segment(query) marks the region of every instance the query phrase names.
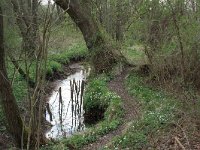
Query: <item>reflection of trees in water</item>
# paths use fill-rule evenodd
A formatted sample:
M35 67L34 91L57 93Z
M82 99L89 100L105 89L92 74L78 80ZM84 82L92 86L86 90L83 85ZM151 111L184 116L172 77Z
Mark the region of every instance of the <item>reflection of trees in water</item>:
M59 113L59 119L61 127L61 131L63 131L63 118L62 120L63 114L63 107L64 103L63 105L62 94L62 90L60 86L59 91L59 111L58 109Z
M82 122L82 118L80 117L82 117L83 101L83 95L85 82L82 80L83 81L78 80L80 81L71 80L70 82L71 94L71 103L72 101L71 105L72 109L71 108L72 112L72 131L73 129L73 128L78 131L83 130L84 126Z
M83 96L85 84L85 82L84 80L80 80L76 81L75 79L71 80L70 81L70 100L66 108L64 105L62 94L65 94L63 93L62 92L62 88L60 87L58 91L57 96L59 96L58 99L59 104L58 105L58 116L59 120L57 126L58 134L57 136L61 134L59 134L61 131L63 137L67 135L66 126L69 126L70 122L70 121L66 122L65 121L66 117L67 118L68 111L70 108L71 106L71 117L70 133L72 133L76 131L80 131L84 130L83 118ZM55 117L56 114L53 114L50 109L54 107L55 106L51 106L51 108L50 107L49 103L47 103L46 108L46 110L49 115L50 121L54 121Z

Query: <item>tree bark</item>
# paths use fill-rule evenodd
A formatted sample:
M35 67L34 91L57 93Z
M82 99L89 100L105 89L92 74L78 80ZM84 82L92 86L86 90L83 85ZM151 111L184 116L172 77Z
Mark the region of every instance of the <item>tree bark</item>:
M121 14L123 12L122 9L122 1L121 0L117 0L117 7L116 5L117 9L117 13L116 28L116 40L118 41L122 41L123 40L123 36L122 23L122 18L123 18Z
M77 25L81 31L82 33L87 46L92 56L91 57L95 72L98 73L106 72L110 71L115 64L116 64L116 60L121 57L119 53L119 51L116 51L116 47L112 44L111 38L107 38L107 37L106 33L94 19L91 13L90 6L91 8L91 1L89 0L55 0L56 4L57 4L62 8L67 11L67 12L72 19Z
M65 15L63 10L57 5L56 7L58 20L59 20L58 23L61 23L65 18L65 16L63 15Z
M1 103L5 117L6 117L8 131L13 135L16 141L20 146L23 133L23 122L20 115L18 106L17 105L16 100L13 93L11 85L8 79L5 63L5 54L4 47L3 28L3 17L4 16L0 15L0 97ZM2 14L2 10L0 6L0 14Z

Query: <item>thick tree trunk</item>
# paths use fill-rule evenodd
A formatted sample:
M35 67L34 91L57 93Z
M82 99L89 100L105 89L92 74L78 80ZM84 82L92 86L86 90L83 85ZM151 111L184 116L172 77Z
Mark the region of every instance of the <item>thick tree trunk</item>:
M20 146L21 144L21 140L23 136L23 122L20 116L19 110L17 105L16 100L13 94L12 88L7 75L5 63L5 54L3 40L3 17L4 16L0 15L0 97L1 103L7 122L7 126L8 130L14 137L16 141ZM2 11L0 6L0 14L2 14Z
M97 24L93 22L93 21L90 15L90 11L89 8L85 9L84 8L87 2L83 2L82 7L79 0L69 0L71 1L65 0L56 0L55 2L62 8L65 10L67 10L67 12L80 29L83 34L84 38L89 49L94 45L97 32L99 32L98 29Z
M98 23L95 22L91 13L90 6L91 8L91 1L89 0L55 0L56 4L57 4L62 8L67 11L67 12L73 20L77 25L81 31L85 40L86 44L92 55L92 62L94 66L95 72L98 73L106 72L110 71L118 58L118 55L120 58L120 54L117 52L115 47L111 43L113 42L109 41L112 39L106 39L106 36L107 37L103 31L100 27Z

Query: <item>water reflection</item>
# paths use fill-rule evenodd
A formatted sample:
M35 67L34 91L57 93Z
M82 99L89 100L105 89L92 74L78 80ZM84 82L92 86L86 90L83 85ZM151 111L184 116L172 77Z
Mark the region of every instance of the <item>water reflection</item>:
M72 134L72 133L84 130L85 126L83 122L84 122L84 118L83 116L84 112L83 107L83 94L85 86L85 82L86 78L89 74L90 70L90 68L85 69L84 67L77 64L74 65L70 67L73 68L78 68L77 72L67 77L67 79L60 81L52 94L47 105L46 114L46 118L52 125L52 126L51 130L45 135L49 138L54 138L66 137Z

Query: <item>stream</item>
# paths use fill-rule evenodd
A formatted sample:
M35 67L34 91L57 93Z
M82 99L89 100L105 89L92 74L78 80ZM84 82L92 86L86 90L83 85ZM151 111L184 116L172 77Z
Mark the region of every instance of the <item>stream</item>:
M63 137L67 137L73 134L73 133L82 131L85 129L84 120L83 113L84 115L83 104L83 95L85 87L85 82L90 72L90 68L88 66L87 68L82 65L78 63L71 65L70 68L76 70L76 72L68 76L66 79L62 80L56 81L56 86L49 98L48 100L46 112L46 120L50 122L52 126L52 127L46 134L46 138L57 139Z

